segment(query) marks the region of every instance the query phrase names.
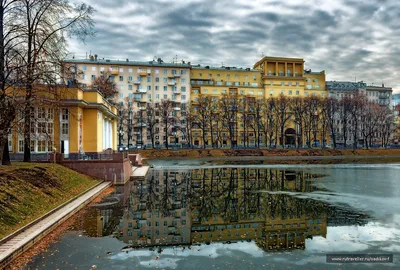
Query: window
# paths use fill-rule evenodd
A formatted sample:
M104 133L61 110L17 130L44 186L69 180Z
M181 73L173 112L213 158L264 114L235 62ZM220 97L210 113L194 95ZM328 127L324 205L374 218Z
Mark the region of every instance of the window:
M289 90L289 95L292 95L292 90Z
M19 140L18 143L18 152L24 152L24 140Z
M244 94L244 90L240 90L240 94L244 95L242 94Z
M132 85L128 85L128 90L133 90L133 86Z
M104 67L100 67L100 71L104 71Z
M36 132L36 127L35 122L31 122L30 129L30 133L35 134Z
M166 70L165 68L163 71L164 74L167 74L168 72L167 68Z
M39 107L38 110L38 119L45 119L46 117L46 112L45 108L41 107Z
M123 84L119 84L119 88L120 90L124 89L124 85Z
M123 76L119 76L119 81L123 81Z
M38 125L38 133L42 133L40 134L46 133L46 123L44 122L39 122Z
M53 134L54 128L54 127L53 123L47 123L47 133L49 134Z
M299 86L299 82L296 82L296 86Z
M186 74L186 70L181 70L181 75L185 75Z
M86 75L84 73L82 76L82 80L86 80Z
M94 66L92 66L91 70L94 71L96 71L96 67Z
M199 73L199 77L202 77L202 73Z
M182 100L186 100L186 95L182 95L181 98Z
M185 86L181 86L181 92L186 92L186 87Z
M147 82L151 82L151 77L147 77Z
M96 79L96 75L91 75L91 79L92 81Z
M159 99L160 98L159 94L156 94L156 99Z
M64 121L68 121L69 117L69 114L68 109L62 109L62 120Z
M157 77L155 79L156 82L159 82L159 79L161 78Z
M167 78L165 76L163 79L164 84L165 83L167 83Z
M53 115L53 109L52 108L48 108L47 113L47 119L53 120L54 116Z
M167 91L167 86L163 86L163 90L166 91Z
M184 78L182 78L181 81L182 83L186 83L186 79Z
M285 93L284 89L283 91L282 89L281 94L284 95Z
M296 91L296 95L299 95L299 91Z
M281 86L284 86L286 84L283 82L281 82Z
M158 91L159 90L159 86L155 86L155 90Z
M131 69L130 67L128 70L129 73L132 73L133 71L132 67Z
M37 144L38 149L36 150L39 152L46 152L46 141L38 141Z
M151 94L147 94L147 98L150 99L151 99Z
M123 99L124 95L123 93L120 93L119 96L120 99Z
M151 86L149 86L151 85L147 86L147 90L151 91L149 90L151 90Z
M35 152L35 142L36 141L32 140L30 142L30 150L33 152Z
M217 74L217 77L220 77L220 74Z
M12 141L10 137L8 140L8 149L11 153L12 149Z
M62 135L67 135L69 134L69 130L68 123L62 123Z
M168 97L168 95L166 94L164 94L164 99L167 99Z
M87 70L87 66L86 65L82 65L82 71L86 71Z

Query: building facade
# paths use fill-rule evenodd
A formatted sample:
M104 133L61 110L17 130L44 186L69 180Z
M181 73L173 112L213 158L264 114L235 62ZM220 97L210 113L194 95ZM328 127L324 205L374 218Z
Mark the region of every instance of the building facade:
M117 140L116 136L118 117L116 107L112 105L106 100L96 91L89 91L76 88L70 88L62 87L56 90L57 102L53 96L40 97L36 100L46 101L39 104L34 101L34 105L31 115L31 125L30 129L31 137L30 147L34 160L36 156L44 155L55 152L63 153L67 159L71 155L85 154L87 155L100 153L107 149L117 150ZM24 150L24 136L23 129L24 123L23 110L19 110L17 114L17 118L10 132L9 139L9 149L12 157L17 160L22 158Z
M175 118L180 118L181 111L190 100L190 63L164 63L160 58L155 61L144 62L132 61L118 61L103 59L98 59L97 56L92 56L88 59L70 59L64 61L68 68L75 72L75 79L84 87L91 88L92 83L100 76L108 76L112 82L114 82L118 90L117 101L119 109L120 120L118 132L119 140L118 144L131 147L136 146L151 145L152 141L151 134L156 133L153 138L157 146L167 139L176 142L173 133L172 126L166 128L158 124L153 128L158 130L150 133L148 125L144 119L147 108L154 108L159 106L163 100L168 100L170 104L169 114Z

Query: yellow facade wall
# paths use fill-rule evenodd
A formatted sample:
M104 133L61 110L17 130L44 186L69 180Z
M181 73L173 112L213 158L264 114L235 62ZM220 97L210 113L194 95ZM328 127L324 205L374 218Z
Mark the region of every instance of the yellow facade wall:
M97 110L95 109L88 109L84 111L83 116L83 140L84 148L86 152L98 152L98 139L99 137L98 133L98 129Z

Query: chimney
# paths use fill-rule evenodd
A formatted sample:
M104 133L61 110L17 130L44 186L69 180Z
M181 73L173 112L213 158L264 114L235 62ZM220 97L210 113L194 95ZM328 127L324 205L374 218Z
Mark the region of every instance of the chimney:
M97 59L98 55L96 54L95 53L94 58L97 62Z
M382 82L382 86L384 89L384 84Z

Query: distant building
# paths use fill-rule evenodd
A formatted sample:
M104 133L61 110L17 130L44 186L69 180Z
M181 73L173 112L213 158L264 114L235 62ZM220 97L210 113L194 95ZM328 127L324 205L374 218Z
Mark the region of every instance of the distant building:
M360 82L338 81L327 81L326 84L326 88L329 93L329 97L333 97L339 99L344 97L347 95L353 96L357 91L358 92L365 94L366 92L367 84L361 81Z
M392 93L393 91L391 87L385 87L382 83L382 86L375 86L371 85L366 87L366 94L369 100L381 106L386 106L390 107L392 103Z
M400 94L393 94L392 97L392 104L394 107L400 104Z

